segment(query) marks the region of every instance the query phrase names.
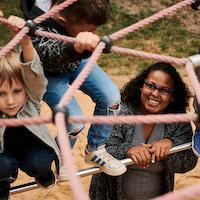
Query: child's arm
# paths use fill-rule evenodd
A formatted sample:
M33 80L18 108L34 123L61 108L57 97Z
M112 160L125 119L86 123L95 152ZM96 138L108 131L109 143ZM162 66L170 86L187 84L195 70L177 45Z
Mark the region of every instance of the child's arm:
M4 16L3 15L3 13L0 9L0 17Z
M30 100L31 100L37 104L40 102L46 90L47 81L44 75L43 68L40 61L39 56L38 56L36 51L33 46L32 41L30 37L26 35L20 42L22 49L20 57L21 64L23 67L22 73L26 87L27 94ZM18 33L25 25L26 22L23 19L16 16L10 16L8 19L9 25L10 23L9 27L14 34Z
M35 55L35 52L31 39L28 35L25 35L23 39L20 42L22 47L23 61L26 62L32 61ZM19 17L15 16L10 16L8 19L9 27L14 34L18 33L25 25L26 24L25 20Z

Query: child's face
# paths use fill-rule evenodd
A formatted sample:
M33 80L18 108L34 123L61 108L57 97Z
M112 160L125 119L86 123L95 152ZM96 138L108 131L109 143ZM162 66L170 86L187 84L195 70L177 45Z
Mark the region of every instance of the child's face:
M75 23L77 24L71 24L67 22L66 23L65 21L64 26L66 30L69 34L70 36L75 37L76 37L77 34L81 32L86 32L84 31L95 33L97 29L97 25L85 23L86 22Z
M26 100L26 94L24 86L20 81L15 81L13 78L12 85L11 87L8 81L3 82L3 83L0 87L0 111L11 117L15 116L20 110L24 104Z

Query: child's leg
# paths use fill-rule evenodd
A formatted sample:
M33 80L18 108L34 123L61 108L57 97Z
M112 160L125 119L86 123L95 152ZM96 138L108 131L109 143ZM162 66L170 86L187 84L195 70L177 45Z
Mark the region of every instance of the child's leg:
M36 145L35 148L31 147L33 148L26 151L26 152L21 159L22 159L20 165L21 170L28 174L29 176L34 177L39 184L44 187L48 187L54 184L56 180L56 178L52 169L51 168L52 162L57 159L57 157L53 150L49 148L44 145L43 147L39 147L39 145Z
M51 167L53 161L58 159L56 154L53 149L46 144L30 132L28 129L24 128L22 133L20 134L23 134L23 140L24 144L20 151L21 151L19 157L20 165L20 169L26 173L30 176L35 178L39 182L41 178L41 182L40 185L47 187L54 184L56 179L52 170Z
M84 92L89 95L96 104L95 110L94 111L94 115L112 115L117 114L119 110L120 96L119 91L112 81L102 69L97 65L93 65L93 69L82 85L80 89ZM88 144L86 150L86 154L85 161L89 164L96 165L100 167L102 171L110 175L114 176L118 176L122 174L126 171L126 166L116 159L109 154L106 150L104 146L107 140L111 133L112 129L112 125L100 124L92 124L89 130L88 135ZM80 64L78 68L74 70L71 70L69 75L71 79L70 78L71 84L74 80L78 75L88 60L83 60Z
M63 75L52 76L46 75L48 82L47 91L44 96L44 100L50 107L52 109L58 104L60 100L67 90L69 86L68 85L68 75L66 74L61 74ZM81 109L80 108L77 102L73 96L68 106L68 112L70 116L77 115L82 115ZM67 130L70 135L74 135L75 136L84 128L84 124L80 123L75 123L77 124L68 124L67 126ZM71 145L73 146L75 142L75 140L74 138L70 138Z
M119 91L115 84L113 82L108 76L99 66L95 64L92 71L81 86L81 90L92 98L92 99L96 104L94 112L94 115L115 115L119 111L120 95ZM102 125L96 124L92 124L89 130L88 135L88 147L90 151L95 150L100 146L104 145L110 134L111 134L112 126L103 124ZM89 60L85 59L80 64L78 68L74 70L71 70L69 74L70 80L70 84L74 81L87 62Z
M13 157L10 155L5 153L1 153L0 156L0 200L7 200L9 196L10 184L12 182L16 179L17 175L18 166L19 164L17 160Z
M10 187L10 182L6 181L0 181L0 200L8 200Z

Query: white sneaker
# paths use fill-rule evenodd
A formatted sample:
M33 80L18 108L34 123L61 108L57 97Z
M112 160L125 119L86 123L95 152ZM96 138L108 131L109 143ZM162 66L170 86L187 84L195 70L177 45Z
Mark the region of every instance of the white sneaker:
M68 181L69 179L67 171L64 167L63 165L62 165L59 170L58 180L62 182L63 181Z
M127 168L126 167L121 161L116 159L106 151L105 146L100 146L102 147L98 147L98 149L94 151L90 152L86 149L85 160L86 163L94 166L98 166L103 172L111 176L117 176L122 175L125 171L126 173Z

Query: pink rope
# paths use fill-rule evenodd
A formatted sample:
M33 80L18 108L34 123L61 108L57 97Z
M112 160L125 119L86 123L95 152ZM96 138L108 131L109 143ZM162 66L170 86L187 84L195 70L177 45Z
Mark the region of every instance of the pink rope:
M88 199L88 197L84 192L81 187L79 178L76 174L76 170L73 157L70 148L69 138L66 129L64 114L60 113L56 114L56 125L58 129L58 139L61 151L62 157L63 155L64 166L69 173L70 182L71 188L74 194L76 200L84 200ZM68 105L69 102L71 97L84 81L87 77L91 71L94 64L98 58L102 51L105 46L105 44L101 42L94 51L85 67L84 68L78 76L71 86L64 95L60 101L58 105L59 106L64 106Z
M66 131L66 126L65 117L63 113L59 113L55 115L55 120L58 131L58 140L62 157L64 164L64 168L67 170L70 182L69 182L75 198L77 200L87 200L89 199L85 192L83 190L80 181L80 179L77 175L76 177L76 172L77 172L76 168L72 154L72 151L70 147L69 139L68 135Z
M73 3L77 1L78 0L68 0L62 3L57 6L53 7L49 12L45 13L42 15L34 19L34 21L36 24L40 23L45 20L53 16L66 7L67 7ZM14 38L6 45L0 50L0 59L3 55L4 56L18 44L25 35L26 34L29 32L29 28L28 27L24 27L18 34L16 34ZM7 22L7 20L2 17L0 17L0 22L6 24ZM65 38L65 41L69 41L71 42L74 41L69 38ZM63 37L61 36L54 36L60 39L63 39ZM49 34L50 37L53 34ZM40 31L39 33L41 33Z
M76 40L72 37L70 37L63 35L52 33L45 31L36 30L35 33L35 34L39 36L46 37L53 39L60 40L58 41L63 41L67 43L72 43Z
M170 123L179 121L182 122L194 121L198 118L196 114L170 114L163 116L164 115L128 116L120 116L116 117L106 116L82 117L70 118L71 122L78 122L82 120L83 122L102 123L138 123L159 123L166 122ZM83 200L88 199L88 197L83 190L80 183L79 179L76 175L76 170L69 142L69 138L67 137L65 121L63 113L57 113L55 119L58 130L58 138L60 147L64 162L64 166L69 173L70 183L71 188L74 193L75 199L79 200ZM164 17L168 16L186 6L191 4L194 0L186 0L175 5L163 10L156 14L132 25L115 33L111 35L111 39L115 40L126 35L130 32L136 31L137 30ZM57 106L67 106L71 98L89 74L92 69L92 67L102 52L102 51L105 46L105 44L101 42L97 47L93 53L85 67L74 82L69 89L65 94ZM188 60L184 58L183 59L175 58L168 56L160 56L156 54L150 54L140 51L126 49L124 48L114 47L111 49L115 52L119 52L122 54L135 55L135 56L158 60L182 65L186 63ZM28 124L47 123L51 121L51 118L44 118L41 117L36 119L34 118L20 119L22 120L14 119L8 120L4 119L0 120L0 126L7 125L15 126L22 125L26 123ZM11 49L15 47L20 40L29 32L29 28L25 27L0 51L0 57L6 55ZM51 9L51 11L40 16L34 20L37 23L39 23L50 17L51 17L57 13L61 10L75 2L77 0L69 0ZM40 31L36 31L36 35L45 36L67 42L74 42L73 38L68 37ZM194 70L191 71L191 64L186 64L186 68L188 71L188 75L192 81L193 79L193 74ZM192 84L197 94L199 90L199 82L197 85L195 79L195 83ZM7 23L5 19L0 18L0 23ZM197 95L197 98L199 103L200 96Z
M194 2L194 0L187 0L183 1L161 11L151 16L136 23L123 29L116 32L110 35L110 37L112 40L116 40L123 37L127 35L128 33L133 32L137 30L158 20L170 15L174 13L177 13L178 10L182 9L182 8L187 6Z
M0 50L0 58L4 56L9 52L23 39L24 35L28 33L29 32L29 28L28 27L24 27L24 28L20 30L18 34L6 45Z
M182 114L171 114L143 115L115 116L81 116L83 117L77 116L69 117L69 122L72 123L80 123L80 122L84 123L105 124L113 124L118 123L123 124L142 123L146 124L151 123L168 123L181 122L185 122L196 121L198 118L197 114L187 113L189 114L186 113ZM0 127L7 126L11 127L15 127L25 125L31 125L33 124L38 125L44 123L51 123L53 118L49 117L36 117L34 118L30 118L14 119L16 118L10 119L0 119Z
M55 16L60 11L69 6L78 0L67 0L60 4L55 6L48 11L48 12L41 15L34 19L34 22L38 24L42 22L51 17Z
M69 88L60 101L58 105L59 106L67 106L71 98L79 88L85 80L91 71L98 58L102 52L105 46L106 45L102 42L101 41L93 52L87 63L84 68L80 73L76 79Z
M89 117L91 116L84 117L76 116L69 118L69 122L74 123L82 122L86 123L103 124L130 124L135 123L140 124L145 123L143 124L162 123L166 123L185 122L195 121L198 119L198 115L196 114L157 114L153 115L139 115L119 116L97 116Z
M15 127L25 125L30 125L34 124L37 125L44 123L52 123L52 121L51 117L45 117L39 116L41 117L25 118L18 119L16 118L4 119L0 119L0 127L8 126L11 127Z
M193 87L195 94L197 98L198 103L200 104L200 84L194 70L193 65L191 62L187 62L187 64L185 66L189 79L191 82L192 87Z
M123 55L135 56L138 57L147 59L151 59L159 61L165 61L163 62L171 63L179 65L185 65L188 60L189 59L183 58L177 58L169 56L165 56L157 54L149 53L143 51L128 49L129 48L125 48L113 46L112 49L113 52L122 54Z
M64 166L69 173L69 177L71 181L71 188L74 193L76 199L79 200L84 200L88 199L88 197L84 192L81 187L79 179L76 175L74 160L71 153L69 140L68 136L66 132L66 128L64 120L64 116L65 115L57 113L59 114L56 114L56 125L58 129L58 139L62 155L63 156ZM76 90L77 90L87 77L91 71L94 64L102 52L104 47L105 47L105 44L101 42L96 48L92 54L88 62L83 69L71 86L64 95L60 101L58 105L59 106L67 106L71 98L74 94ZM62 125L60 124L63 123Z

